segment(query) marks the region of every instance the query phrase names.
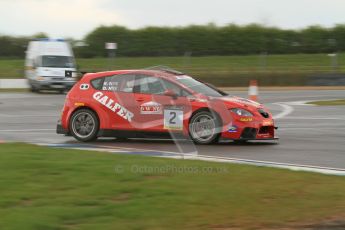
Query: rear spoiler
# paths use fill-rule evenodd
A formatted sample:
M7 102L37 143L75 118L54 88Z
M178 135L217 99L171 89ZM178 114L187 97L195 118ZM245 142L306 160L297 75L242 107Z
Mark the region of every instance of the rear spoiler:
M82 71L76 71L78 75L78 81L82 79L85 75L91 73L95 73L92 71L84 71L80 70Z

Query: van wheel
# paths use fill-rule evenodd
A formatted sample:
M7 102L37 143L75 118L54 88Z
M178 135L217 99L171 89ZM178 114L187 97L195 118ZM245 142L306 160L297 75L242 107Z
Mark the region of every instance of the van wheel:
M208 111L204 111L197 113L191 118L189 126L189 130L190 136L195 143L200 144L209 144L217 142L220 136L220 134L219 130L221 127L221 122L218 117L214 114Z
M72 115L70 122L70 126L69 128L73 137L80 141L85 142L96 140L99 129L99 123L98 119L96 115L93 111L86 109L82 109L77 111Z
M30 91L34 93L35 93L39 91L37 88L32 85L31 84Z

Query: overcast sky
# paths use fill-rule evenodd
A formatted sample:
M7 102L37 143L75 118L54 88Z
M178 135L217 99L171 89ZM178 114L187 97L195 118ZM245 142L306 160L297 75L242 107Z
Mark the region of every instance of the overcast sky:
M81 38L96 27L100 25L110 25L117 24L132 28L139 28L150 25L155 26L183 26L193 24L205 24L212 22L218 25L225 25L229 23L244 24L257 23L285 28L300 28L316 24L329 27L341 23L345 23L345 0L0 0L0 34L15 35L31 35L38 32L45 32L54 37L66 37Z

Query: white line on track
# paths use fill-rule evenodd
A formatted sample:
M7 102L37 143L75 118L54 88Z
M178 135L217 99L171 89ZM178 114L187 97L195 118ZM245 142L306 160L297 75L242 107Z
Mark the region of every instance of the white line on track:
M322 128L322 130L330 130L334 131L341 130L345 129L345 127L329 127L331 128L325 127L316 127L318 128L310 127L283 127L278 130L299 130L297 129L304 130L316 130L320 131L320 128Z
M345 176L345 169L324 167L309 165L303 165L287 163L283 163L267 161L251 160L246 159L228 158L209 156L200 155L196 158L202 160L211 160L219 162L226 162L233 163L246 164L258 166L272 167L277 168L287 169L295 171L303 171L312 172L331 175Z
M294 110L295 109L291 106L286 104L280 103L273 103L273 104L281 106L283 109L283 111L282 112L278 114L273 116L274 119L281 119L287 116L293 112Z
M165 153L175 155L173 156L157 156L159 157L172 158L177 159L198 160L219 162L228 163L233 163L251 165L269 167L286 169L296 171L302 171L319 173L331 175L345 176L345 168L334 168L318 166L288 163L265 161L246 159L237 158L219 157L215 156L203 155L188 154L169 151L163 151L150 149L130 148L125 148L119 147L112 148L111 146L107 146L101 145L101 146L86 148L76 148L78 149L90 151L103 151L113 153L126 153L120 150L127 150L127 153L133 152L148 152ZM44 144L39 145L49 146L50 145ZM58 145L52 145L50 146L58 147Z
M152 152L156 152L172 154L180 155L182 154L177 152L171 151L160 150L146 149L135 148L125 147L116 147L114 148L118 148L124 150L131 151L135 151ZM107 149L111 149L114 147L109 146L101 145L97 145L100 147Z
M297 120L345 120L345 118L341 117L288 117L284 119Z
M312 102L312 100L307 100L309 101L297 101L285 102L285 104L293 105L298 106L317 106L312 104L307 104L308 102Z

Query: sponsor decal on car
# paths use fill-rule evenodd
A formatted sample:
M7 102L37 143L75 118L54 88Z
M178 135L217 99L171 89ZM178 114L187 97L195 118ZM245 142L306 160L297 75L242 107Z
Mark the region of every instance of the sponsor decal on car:
M119 116L130 122L131 122L133 117L134 117L134 114L121 105L117 103L113 100L101 92L97 92L93 94L93 98L97 101L102 104L106 107L111 110Z
M273 125L273 121L271 120L265 120L267 121L263 121L263 126L272 126Z
M240 118L240 121L243 122L249 122L253 121L253 118L249 117L244 117Z
M233 133L239 132L238 131L238 127L234 125L230 127L229 126L228 132Z
M164 129L173 130L183 130L183 110L169 108L164 110Z
M143 114L162 114L162 105L156 102L152 101L145 103L140 106L140 113Z
M102 90L113 91L117 91L118 89L118 82L105 81L103 84Z

